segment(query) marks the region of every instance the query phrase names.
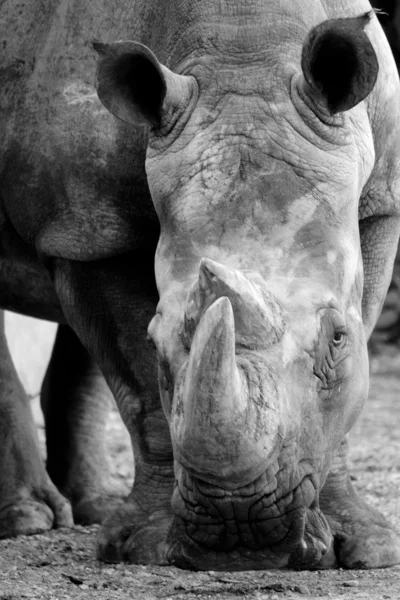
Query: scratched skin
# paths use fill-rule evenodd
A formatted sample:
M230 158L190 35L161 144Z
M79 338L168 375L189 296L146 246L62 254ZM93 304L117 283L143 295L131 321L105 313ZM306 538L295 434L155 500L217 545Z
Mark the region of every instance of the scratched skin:
M196 569L253 569L292 566L378 567L400 562L399 540L385 520L354 495L346 466L346 437L369 391L366 345L388 286L399 230L398 202L399 84L389 48L375 16L360 19L346 42L357 57L344 84L338 71L339 98L317 74L329 71L312 43L312 29L329 19L359 17L371 8L365 0L329 2L224 2L190 0L80 3L60 1L49 4L5 2L2 35L4 51L0 90L2 143L1 168L2 231L6 233L1 267L3 307L68 323L74 332L54 358L54 372L66 365L68 354L90 353L82 373L89 383L74 382L73 403L67 390L75 368L65 369L61 385L49 374L45 397L48 431L55 431L50 453L56 452L57 442L83 423L72 456L99 456L82 482L74 462L52 460L52 473L77 513L87 489L94 489L91 506L101 511L101 463L95 441L99 432L93 360L100 366L133 440L136 478L130 498L107 519L99 535L97 553L102 560L175 564ZM39 461L32 458L28 476L23 465L36 446L27 415L1 396L0 407L11 425L0 434L12 449L1 464L0 521L5 536L71 523L67 505L50 484ZM95 94L96 57L88 41L94 37L99 55L98 99ZM59 396L67 419L54 419ZM337 20L326 31L343 35ZM83 493L71 498L76 481ZM126 44L103 44L122 39L134 41Z

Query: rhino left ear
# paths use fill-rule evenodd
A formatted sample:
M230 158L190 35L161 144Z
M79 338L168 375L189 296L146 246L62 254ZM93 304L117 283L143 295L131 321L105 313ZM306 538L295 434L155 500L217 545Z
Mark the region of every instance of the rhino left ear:
M379 68L378 61L375 51L364 29L373 15L372 11L356 18L338 19L328 20L315 27L310 33L303 47L302 56L302 68L305 79L315 93L321 96L332 114L346 111L352 108L367 97L374 87L377 77Z
M166 114L178 108L183 108L189 99L192 78L176 74L161 64L149 48L139 43L131 41L122 41L106 44L94 41L93 46L100 56L97 77L97 91L99 99L112 114L126 122L135 125L150 125L154 127L160 127Z

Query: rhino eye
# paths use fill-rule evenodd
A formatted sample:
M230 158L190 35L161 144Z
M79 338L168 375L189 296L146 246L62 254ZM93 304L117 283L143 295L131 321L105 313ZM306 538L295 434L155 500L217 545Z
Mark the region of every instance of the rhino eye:
M345 338L345 334L343 332L337 331L334 333L333 342L334 346L338 347L339 346L343 343Z

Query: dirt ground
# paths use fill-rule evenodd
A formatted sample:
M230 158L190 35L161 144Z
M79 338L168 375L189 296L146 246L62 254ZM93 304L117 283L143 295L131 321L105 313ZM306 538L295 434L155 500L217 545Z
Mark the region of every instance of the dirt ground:
M174 600L237 599L282 600L306 598L374 600L384 598L400 600L400 567L370 571L349 571L339 570L308 572L272 571L233 573L208 572L192 573L169 567L114 565L101 564L95 560L94 549L97 527L77 527L71 530L52 531L43 535L0 541L0 600L38 599L43 600L65 600L73 598L106 600ZM373 359L371 363L371 388L369 401L364 413L351 433L352 451L351 459L356 488L368 502L381 510L392 523L400 530L400 354ZM110 415L109 441L117 475L128 487L132 478L132 465L128 439L117 414L114 410ZM44 441L42 421L37 397L32 403L42 442Z

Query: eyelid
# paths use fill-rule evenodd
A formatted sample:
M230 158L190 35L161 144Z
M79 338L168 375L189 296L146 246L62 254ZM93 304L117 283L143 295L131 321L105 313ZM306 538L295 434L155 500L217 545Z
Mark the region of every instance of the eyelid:
M337 327L334 330L334 335L338 333L342 334L343 335L347 335L347 331L346 326L342 325L343 326Z

